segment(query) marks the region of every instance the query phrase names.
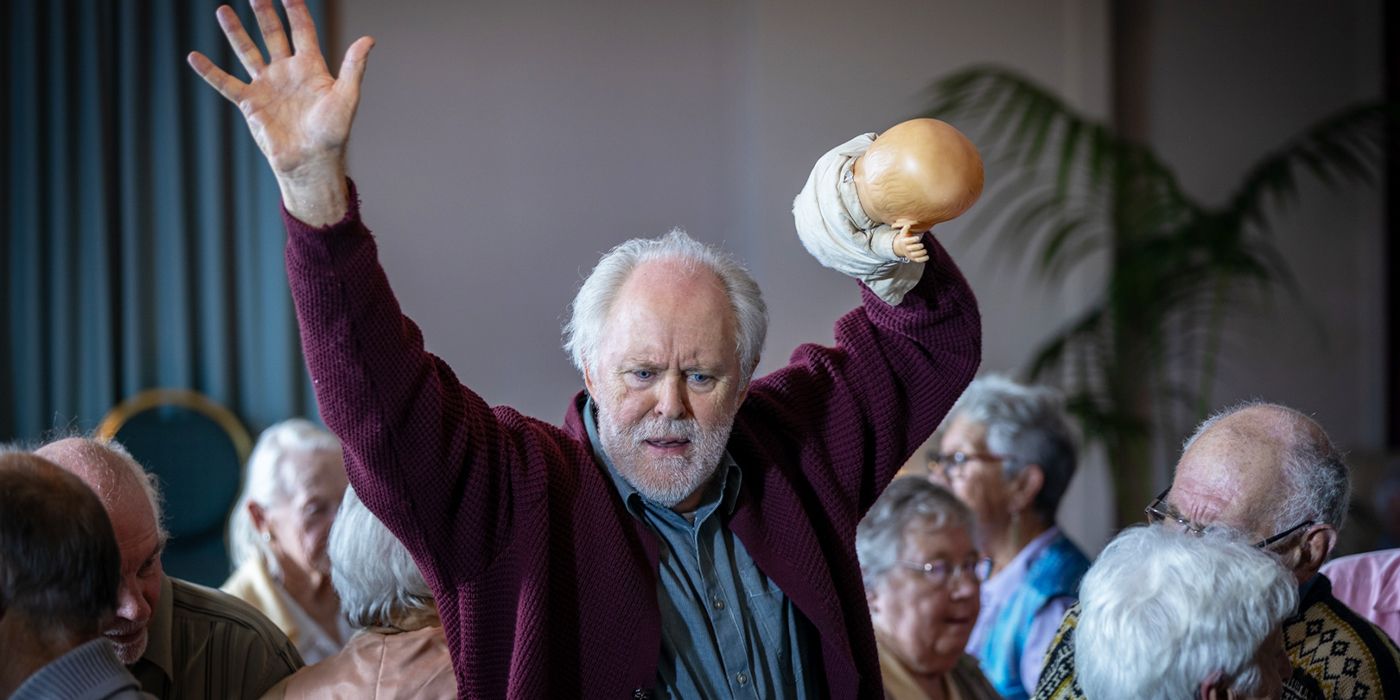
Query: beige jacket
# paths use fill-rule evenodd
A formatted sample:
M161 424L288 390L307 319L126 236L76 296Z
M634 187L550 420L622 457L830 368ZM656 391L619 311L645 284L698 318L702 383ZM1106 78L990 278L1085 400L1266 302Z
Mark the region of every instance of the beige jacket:
M386 700L416 698L456 698L457 690L449 653L441 625L433 625L414 630L401 632L382 628L365 629L355 634L340 653L300 670L269 690L264 699L276 700L306 698L346 698Z

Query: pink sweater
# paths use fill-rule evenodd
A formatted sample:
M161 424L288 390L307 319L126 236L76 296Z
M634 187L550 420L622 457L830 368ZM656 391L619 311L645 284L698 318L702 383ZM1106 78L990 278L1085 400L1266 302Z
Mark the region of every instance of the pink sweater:
M352 191L352 209L342 222L317 231L288 216L287 267L305 351L323 418L344 443L348 476L364 503L407 545L436 595L461 697L646 697L655 680L660 644L656 538L624 507L603 467L594 460L579 413L583 395L574 400L563 426L550 425L504 406L490 407L424 347L418 326L401 314ZM931 433L973 376L980 360L980 319L972 292L946 253L930 240L931 258L920 284L895 308L862 289L863 304L837 321L835 348L805 345L794 351L789 365L755 381L737 417L728 449L745 472L739 502L727 523L759 567L785 592L818 632L807 661L833 698L881 696L878 658L853 544L856 524L904 461Z

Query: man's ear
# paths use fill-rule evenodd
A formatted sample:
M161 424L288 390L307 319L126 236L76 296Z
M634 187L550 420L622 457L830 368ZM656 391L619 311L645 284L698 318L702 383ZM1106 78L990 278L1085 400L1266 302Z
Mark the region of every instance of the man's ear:
M1316 574L1336 544L1337 538L1337 531L1332 525L1324 523L1311 526L1306 530L1298 547L1299 557L1297 563L1293 568L1301 584Z
M1030 509L1044 484L1044 472L1039 464L1028 464L1012 480L1010 486L1012 511L1026 511Z
M1224 680L1221 672L1216 671L1200 684L1198 691L1198 700L1232 700L1236 697L1234 692Z
M583 378L586 390L589 396L592 397L596 396L591 375L591 366L587 363L583 363Z

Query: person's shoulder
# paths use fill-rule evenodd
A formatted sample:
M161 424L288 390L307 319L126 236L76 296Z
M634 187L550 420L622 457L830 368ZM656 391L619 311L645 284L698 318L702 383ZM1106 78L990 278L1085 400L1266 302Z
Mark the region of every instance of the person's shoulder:
M1289 623L1292 633L1286 632L1290 655L1295 665L1320 682L1348 687L1361 691L1369 688L1376 698L1383 689L1400 686L1400 651L1383 631L1353 611L1331 594L1330 583L1324 575L1312 583L1301 614Z
M260 642L271 648L277 649L290 648L291 644L285 634L255 607L237 597L219 590L171 577L173 596L173 616L176 625L186 627L225 627L234 635Z

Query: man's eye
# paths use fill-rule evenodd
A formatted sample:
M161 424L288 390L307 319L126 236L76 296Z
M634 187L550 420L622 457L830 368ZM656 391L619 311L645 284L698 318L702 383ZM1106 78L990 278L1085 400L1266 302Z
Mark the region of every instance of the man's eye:
M712 376L701 373L691 373L689 376L689 381L698 384L706 384L713 380Z
M146 560L141 566L138 571L138 575L143 576L143 577L149 575L153 569L157 558L153 558Z
M635 370L631 373L638 379L645 380L652 379L655 375L654 371L642 369L643 370Z

